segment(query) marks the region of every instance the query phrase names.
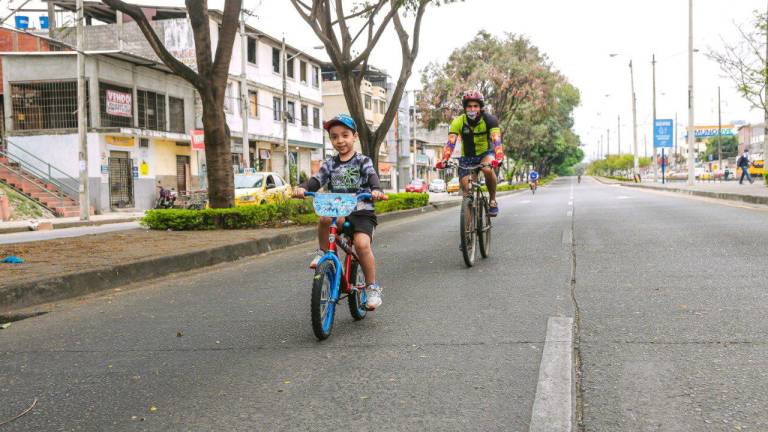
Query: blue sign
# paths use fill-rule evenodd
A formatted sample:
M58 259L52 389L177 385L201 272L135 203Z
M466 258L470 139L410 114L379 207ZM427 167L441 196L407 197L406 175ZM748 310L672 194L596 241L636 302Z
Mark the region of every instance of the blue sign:
M139 170L138 166L133 166L132 169L132 175L134 178L138 178L139 176Z
M48 17L46 16L39 16L40 24L40 28L43 29L47 29L49 28L49 24Z
M674 132L674 124L672 119L656 119L654 122L654 148L673 148Z
M29 27L29 18L28 16L24 16L16 15L15 18L15 25L17 29L28 29Z

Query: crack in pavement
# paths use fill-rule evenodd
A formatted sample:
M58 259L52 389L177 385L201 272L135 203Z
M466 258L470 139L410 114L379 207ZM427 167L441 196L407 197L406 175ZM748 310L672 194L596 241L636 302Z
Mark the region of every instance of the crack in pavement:
M570 290L571 298L574 309L574 334L573 338L575 386L575 424L577 431L584 431L585 427L583 419L583 415L584 403L583 399L582 372L581 368L582 362L580 347L581 313L576 295L576 247L575 224L575 215L576 211L575 200L571 199L572 204L568 214L571 224L571 240L570 244L571 250L571 271ZM571 195L573 195L573 183L571 183Z

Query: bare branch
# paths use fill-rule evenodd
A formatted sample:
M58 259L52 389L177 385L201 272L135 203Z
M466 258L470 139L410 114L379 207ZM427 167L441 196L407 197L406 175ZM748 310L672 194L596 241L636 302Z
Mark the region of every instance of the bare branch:
M199 75L189 67L174 57L165 47L151 26L146 17L140 8L134 5L128 4L120 0L102 0L102 2L113 9L129 15L137 24L155 53L163 62L167 66L175 73L182 77L196 88L199 89L204 87Z
M345 16L344 18L348 20L351 19L355 18L366 13L377 7L372 5L350 15ZM330 24L334 25L337 24L338 20L334 21Z
M343 0L335 0L337 20L341 34L342 40L342 45L345 56L347 53L349 48L351 48L351 38L348 25L344 16L343 5ZM332 22L330 26L333 26Z
M239 16L242 5L242 0L226 0L224 6L221 28L214 61L212 69L212 77L215 82L222 82L226 85L226 77L228 73L232 55L232 49L238 29Z
M376 45L379 39L390 22L397 14L400 6L398 0L390 0L390 11L385 17L375 33L373 38L366 48L356 57L350 61L350 65L353 69L359 65L363 60L363 59L368 57Z

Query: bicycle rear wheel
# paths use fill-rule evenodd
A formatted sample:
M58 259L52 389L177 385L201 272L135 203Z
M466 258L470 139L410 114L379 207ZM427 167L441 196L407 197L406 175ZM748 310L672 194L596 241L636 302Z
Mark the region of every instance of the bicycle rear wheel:
M469 267L474 266L476 243L476 224L473 199L470 197L465 197L462 202L460 218L460 231L461 249L465 264Z
M323 262L317 266L313 280L311 300L311 314L312 328L315 335L320 341L326 339L330 336L334 322L336 301L337 296L334 290L336 271L333 261L328 260Z
M486 258L490 255L491 243L491 218L488 213L489 203L486 197L482 197L479 201L478 206L478 212L477 234L481 257Z
M367 309L366 305L367 301L366 287L364 274L360 265L356 260L353 260L351 264L349 279L353 289L350 292L349 296L347 297L349 309L352 316L355 320L361 320L365 318L367 313Z

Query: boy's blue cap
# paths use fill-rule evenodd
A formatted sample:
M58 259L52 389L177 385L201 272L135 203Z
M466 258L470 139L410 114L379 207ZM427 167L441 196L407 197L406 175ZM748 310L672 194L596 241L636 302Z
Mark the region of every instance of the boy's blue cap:
M323 126L326 131L329 131L332 126L339 125L345 126L357 134L357 129L356 124L353 118L346 114L339 114L331 119L324 122Z

